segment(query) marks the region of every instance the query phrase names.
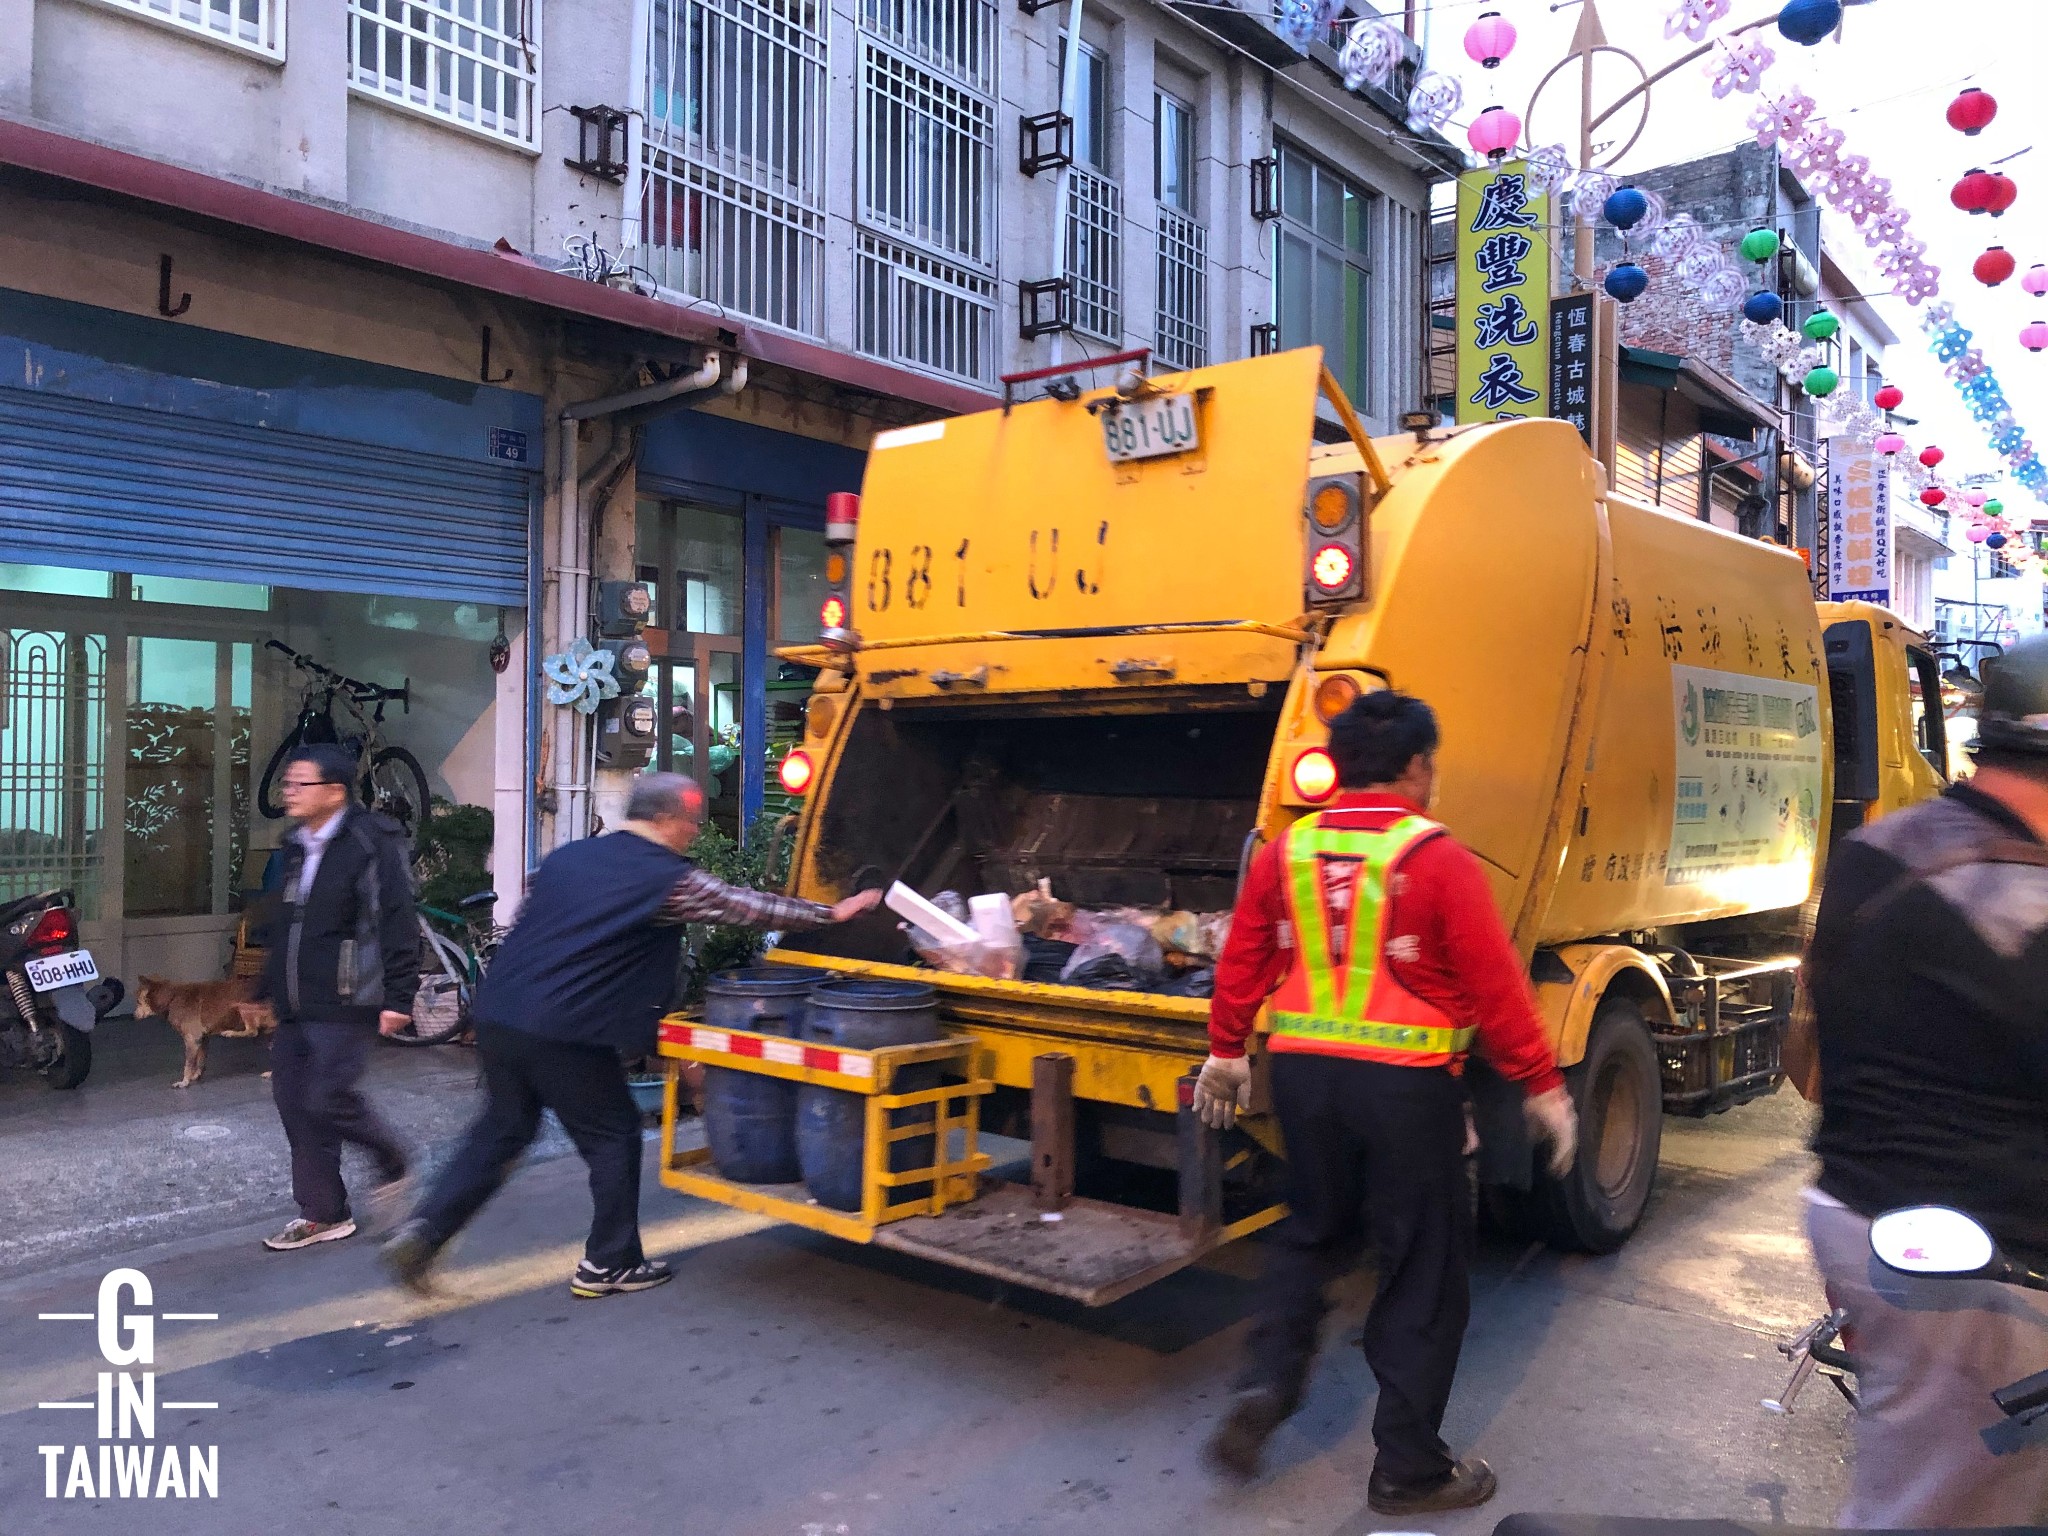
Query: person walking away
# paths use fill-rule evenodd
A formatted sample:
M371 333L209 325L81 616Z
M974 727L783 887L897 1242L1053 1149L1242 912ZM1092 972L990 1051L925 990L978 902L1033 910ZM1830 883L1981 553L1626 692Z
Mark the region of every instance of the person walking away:
M1217 972L1209 1026L1212 1051L1199 1076L1195 1108L1212 1127L1227 1127L1249 1096L1250 1067L1244 1053L1260 1006L1270 998L1271 1095L1286 1147L1288 1218L1276 1234L1237 1399L1206 1449L1212 1468L1240 1480L1257 1474L1266 1440L1300 1403L1316 1347L1326 1284L1348 1268L1363 1238L1376 1250L1378 1287L1364 1326L1363 1347L1379 1388L1373 1431L1378 1453L1367 1491L1373 1511L1402 1515L1470 1507L1491 1498L1497 1479L1481 1459L1454 1460L1440 1434L1468 1319L1472 1216L1466 1164L1467 1121L1462 1065L1473 1039L1501 1075L1523 1086L1532 1131L1550 1144L1553 1175L1569 1171L1576 1151L1576 1119L1519 959L1495 910L1478 860L1424 814L1433 797L1438 724L1426 702L1391 690L1364 694L1331 724L1329 744L1342 792L1328 809L1306 815L1251 861Z
M350 1237L357 1229L340 1164L344 1142L367 1148L375 1163L377 1183L370 1202L379 1217L402 1201L410 1158L394 1131L366 1100L359 1085L372 1041L407 1026L419 972L419 942L407 838L398 823L353 802L356 758L338 745L313 745L295 751L285 765L280 789L296 828L284 845L279 888L283 906L272 925L256 1000L268 1002L279 1021L271 1049L273 1097L291 1149L293 1195L301 1214L263 1244L277 1252Z
M638 1214L642 1158L641 1116L627 1085L624 1062L653 1052L660 1018L670 1001L681 957L682 925L698 922L793 930L846 921L874 909L882 893L870 890L830 906L727 885L685 857L702 826L706 798L697 783L679 774L649 773L635 780L621 831L562 845L541 864L519 915L479 986L473 1008L486 1091L485 1106L418 1209L385 1245L386 1266L399 1282L424 1293L438 1253L494 1195L537 1132L543 1108L553 1110L587 1165L594 1211L586 1249L569 1283L576 1297L595 1297L650 1288L673 1278L671 1268L642 1251Z
M1806 968L1819 1060L1818 1182L1808 1193L1808 1235L1832 1305L1847 1309L1846 1347L1856 1360L1861 1410L1854 1422L1857 1452L1842 1525L1856 1527L2022 1526L2048 1522L2048 1441L1999 1438L2012 1430L1989 1393L2048 1365L2048 1305L2040 1295L1988 1280L1910 1279L1873 1263L1869 1219L1894 1207L1948 1205L1980 1219L2011 1256L2038 1270L2048 1265L2048 637L2033 637L1988 665L1970 780L1848 835L1831 854Z

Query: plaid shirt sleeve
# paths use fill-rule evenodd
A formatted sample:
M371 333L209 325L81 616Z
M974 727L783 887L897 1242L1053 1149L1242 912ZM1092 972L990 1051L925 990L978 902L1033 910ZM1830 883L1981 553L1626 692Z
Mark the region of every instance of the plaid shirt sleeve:
M693 869L674 886L654 922L671 925L698 923L744 926L762 929L807 929L832 923L831 907L774 893L731 886L703 869Z

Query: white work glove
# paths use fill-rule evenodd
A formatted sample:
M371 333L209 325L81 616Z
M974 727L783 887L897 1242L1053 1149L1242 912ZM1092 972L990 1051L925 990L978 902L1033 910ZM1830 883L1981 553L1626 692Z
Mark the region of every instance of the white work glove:
M1539 1142L1547 1142L1550 1148L1549 1171L1553 1178L1562 1179L1571 1171L1576 1158L1578 1135L1576 1111L1567 1088L1560 1086L1524 1100L1524 1115L1532 1134Z
M1202 1066L1194 1093L1193 1108L1198 1117L1211 1129L1222 1130L1232 1127L1238 1111L1249 1108L1251 1069L1248 1057L1224 1058L1211 1054Z

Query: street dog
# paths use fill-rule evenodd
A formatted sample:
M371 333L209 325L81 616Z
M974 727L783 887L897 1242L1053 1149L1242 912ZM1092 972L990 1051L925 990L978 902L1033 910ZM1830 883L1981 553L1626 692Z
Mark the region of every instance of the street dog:
M161 1015L178 1032L184 1043L184 1073L175 1086L183 1089L198 1081L204 1072L207 1037L248 1038L276 1029L276 1018L267 1004L253 1001L254 979L233 979L204 982L176 982L143 974L139 979L135 1012L138 1019Z

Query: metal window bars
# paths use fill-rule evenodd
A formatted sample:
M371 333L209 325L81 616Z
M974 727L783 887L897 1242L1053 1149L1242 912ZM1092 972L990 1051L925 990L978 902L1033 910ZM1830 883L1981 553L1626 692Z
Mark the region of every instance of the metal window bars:
M1201 366L1207 361L1208 271L1206 228L1196 220L1163 205L1159 209L1154 357L1162 367L1188 369Z
M102 5L282 63L285 57L285 0L98 0Z
M358 93L524 149L538 149L539 0L349 0L350 81Z
M105 741L107 697L106 636L93 634L0 628L0 902L59 887L74 890L84 919L98 917L103 860L107 850Z
M996 84L996 44L999 33L997 7L988 0L862 0L859 23L863 32L890 43L907 56L927 64L979 93L993 96Z
M994 277L937 259L908 247L862 232L856 252L857 348L865 354L978 383L989 383L993 378L996 283Z
M814 0L655 0L651 8L639 216L647 269L656 282L772 324L815 336L823 333L826 13Z
M1067 273L1073 284L1074 327L1078 332L1115 345L1122 341L1121 286L1122 205L1120 188L1106 177L1073 166L1069 171L1067 234Z
M995 240L994 193L996 110L992 101L945 79L871 41L863 43L859 139L860 220L942 253L984 266L993 264Z

